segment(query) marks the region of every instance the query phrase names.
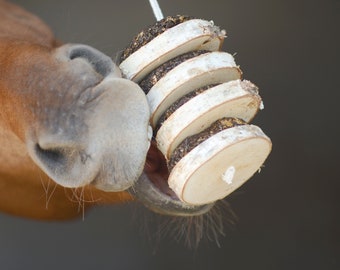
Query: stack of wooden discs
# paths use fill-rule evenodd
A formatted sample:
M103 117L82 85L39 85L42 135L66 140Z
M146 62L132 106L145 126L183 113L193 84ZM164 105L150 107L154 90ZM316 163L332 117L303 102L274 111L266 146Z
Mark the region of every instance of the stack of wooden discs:
M159 150L165 155L170 173L168 184L182 202L193 205L200 205L210 203L223 198L246 182L262 165L271 151L271 141L258 126L248 124L254 117L263 104L257 87L249 81L241 80L242 72L235 62L233 56L225 52L220 51L226 32L215 26L213 22L184 16L175 16L165 18L138 34L121 56L120 67L124 76L138 83L146 93L151 112L150 121Z

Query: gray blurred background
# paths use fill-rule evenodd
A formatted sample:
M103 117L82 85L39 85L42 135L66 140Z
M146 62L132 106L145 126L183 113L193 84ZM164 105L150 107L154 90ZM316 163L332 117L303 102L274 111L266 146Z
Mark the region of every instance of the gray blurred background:
M165 15L186 14L211 20L227 30L228 36L224 44L224 50L236 55L236 60L244 73L244 77L259 85L266 109L260 112L254 122L270 136L273 142L273 151L266 163L265 168L228 199L239 218L237 225L231 230L226 230L226 237L220 239L221 248L210 242L202 242L197 250L191 251L170 238L166 238L158 244L148 241L142 232L148 225L144 225L148 213L134 205L103 207L96 207L86 214L85 219L66 222L38 222L0 214L0 269L187 269L300 269L340 269L339 209L340 133L338 118L340 112L339 51L340 0L299 0L295 1L267 0L159 0ZM137 32L155 21L147 1L81 0L14 0L19 4L42 18L49 24L59 39L66 42L87 43L115 58Z

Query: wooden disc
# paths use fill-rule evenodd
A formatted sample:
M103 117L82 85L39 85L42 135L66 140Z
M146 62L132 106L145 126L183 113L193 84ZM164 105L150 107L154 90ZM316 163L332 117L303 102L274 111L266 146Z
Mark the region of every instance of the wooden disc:
M196 205L200 205L210 203L223 198L238 188L248 180L262 165L271 151L271 141L262 131L259 127L252 125L243 125L227 129L220 132L211 137L196 147L181 159L176 165L171 172L168 181L169 185L181 200L189 204Z
M138 82L146 75L158 66L179 55L193 50L197 50L201 49L206 50L215 51L220 49L224 38L225 32L214 26L213 22L199 19L193 19L175 26L167 30L163 33L155 38L135 52L120 64L120 68L126 78Z
M210 52L188 60L182 63L171 70L152 87L148 93L147 98L150 106L151 114L150 123L154 127L160 117L171 104L184 95L200 87L211 84L222 83L234 80L240 79L242 72L235 64L233 56L224 52Z
M162 125L158 131L156 137L157 145L161 152L169 159L175 148L187 137L199 133L211 125L215 121L220 118L227 117L232 117L239 118L247 122L253 119L259 109L261 103L261 99L257 91L257 87L248 81L235 80L215 86L196 96L177 109Z

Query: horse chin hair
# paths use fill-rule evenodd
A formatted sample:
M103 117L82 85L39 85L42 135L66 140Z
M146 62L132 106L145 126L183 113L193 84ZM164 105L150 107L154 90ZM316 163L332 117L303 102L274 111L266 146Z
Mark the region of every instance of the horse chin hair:
M221 200L216 202L212 209L203 215L183 217L181 216L175 216L161 215L153 212L144 207L144 211L139 207L135 209L134 219L136 220L135 224L139 224L140 231L143 237L145 237L154 249L155 253L164 242L175 242L181 245L183 245L190 250L197 250L199 247L201 242L213 242L220 248L220 239L226 236L228 231L233 230L237 222L237 218L230 205L226 200Z

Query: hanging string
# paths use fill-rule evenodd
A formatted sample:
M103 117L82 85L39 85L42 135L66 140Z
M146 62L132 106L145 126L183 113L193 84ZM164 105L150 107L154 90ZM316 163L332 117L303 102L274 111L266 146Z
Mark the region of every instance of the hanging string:
M157 21L158 21L164 18L164 16L160 8L159 4L157 0L149 0L149 2L153 11L155 17Z

